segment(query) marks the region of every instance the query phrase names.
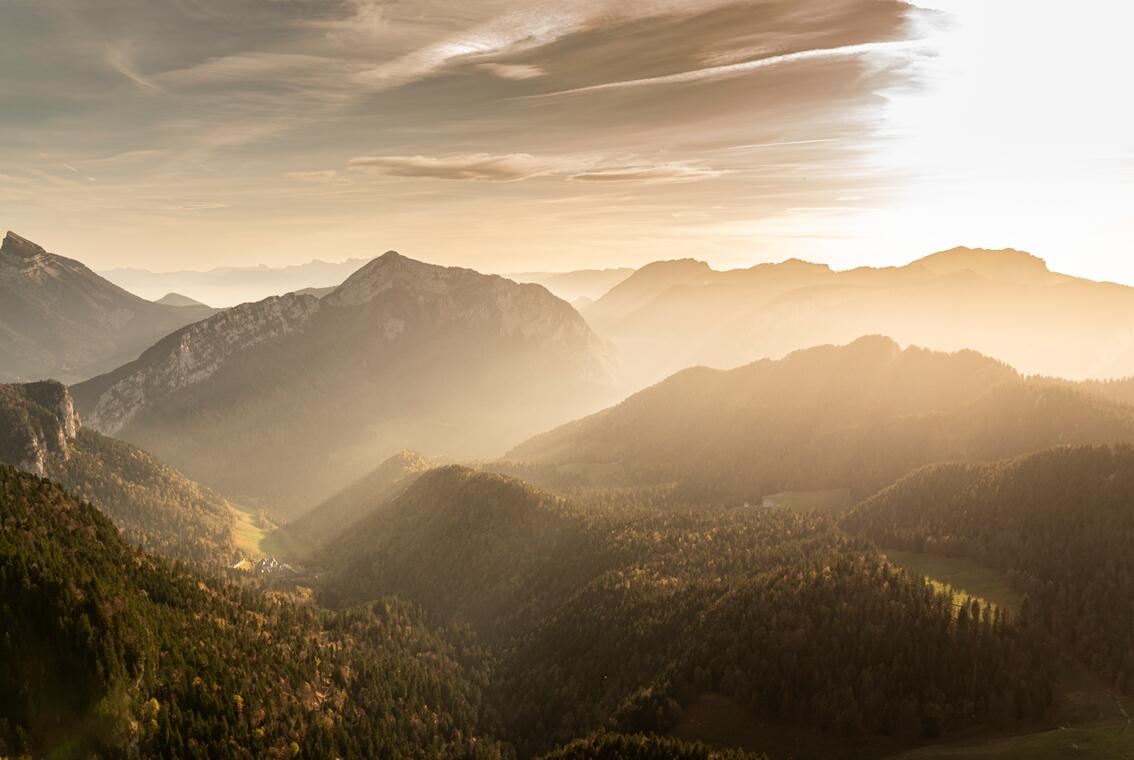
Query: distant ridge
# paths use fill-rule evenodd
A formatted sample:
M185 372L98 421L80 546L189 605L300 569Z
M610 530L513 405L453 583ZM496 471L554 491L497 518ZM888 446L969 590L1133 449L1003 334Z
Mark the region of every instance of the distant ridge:
M171 306L180 307L203 306L208 308L205 304L183 295L171 292L161 298L156 300L155 303Z
M154 341L176 329L214 314L216 310L203 306L172 306L149 302L103 279L78 261L50 253L41 246L9 231L0 245L0 381L20 381L53 378L67 382L88 378L131 360Z
M657 262L643 267L581 311L597 333L617 344L621 358L620 374L625 391L639 390L689 365L732 367L814 345L847 342L866 334L888 334L900 342L948 351L969 348L1006 361L1025 373L1082 379L1134 376L1134 288L1076 278L1050 271L1044 260L1020 250L957 247L920 258L903 266L841 270L794 259L721 272L693 259Z

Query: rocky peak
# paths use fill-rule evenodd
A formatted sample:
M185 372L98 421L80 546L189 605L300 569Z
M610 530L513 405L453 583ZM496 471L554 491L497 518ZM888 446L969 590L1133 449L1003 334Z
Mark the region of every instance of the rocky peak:
M66 387L55 380L19 385L0 385L0 460L37 475L44 476L49 458L56 457L66 460L70 455L70 445L78 435L80 423L72 398Z
M0 255L16 257L25 259L48 255L46 250L37 244L18 235L12 231L8 231L0 247Z
M455 280L478 274L471 270L430 264L406 257L395 251L390 251L372 260L353 274L341 285L325 298L326 303L333 306L356 306L370 301L379 295L396 287L422 294L443 294L448 292Z

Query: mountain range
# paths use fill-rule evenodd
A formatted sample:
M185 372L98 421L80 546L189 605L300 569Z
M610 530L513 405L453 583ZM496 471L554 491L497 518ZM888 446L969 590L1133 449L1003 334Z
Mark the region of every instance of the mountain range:
M466 269L431 266L391 252L376 258L323 298L295 293L237 306L165 337L131 363L72 388L77 404L90 427L141 446L229 496L292 514L319 502L393 453L408 447L437 456L469 458L492 456L540 430L613 401L608 349L572 307L537 285L525 285Z
M82 380L107 371L135 358L156 340L181 327L214 314L215 310L202 305L187 306L152 303L128 292L95 274L80 262L48 252L36 244L9 231L0 245L0 382L52 379L68 382Z
M265 266L221 267L203 271L184 270L167 272L156 272L135 268L118 268L99 271L102 276L123 288L146 298L156 299L168 293L177 293L196 300L225 307L304 289L336 286L365 264L367 259L354 258L339 262L328 262L316 259L304 264L276 267Z
M548 483L627 487L674 485L689 501L762 504L765 498L792 491L846 490L847 498L867 496L917 467L937 461L998 459L1067 443L1134 442L1134 408L1107 398L1097 385L1026 378L1005 364L971 351L944 353L913 347L902 349L894 340L874 335L843 346L823 346L794 352L781 360L762 360L733 370L688 369L608 409L533 438L510 452L506 459L535 466L517 471Z
M643 267L582 311L594 330L620 348L622 385L632 392L689 366L702 365L726 368L820 344L848 342L866 334L887 334L900 342L941 350L973 349L1009 363L1024 373L1074 378L1134 376L1134 288L1086 280L1051 272L1042 260L1021 251L953 248L898 267L834 270L827 266L795 260L719 272L703 262L690 259L654 263Z

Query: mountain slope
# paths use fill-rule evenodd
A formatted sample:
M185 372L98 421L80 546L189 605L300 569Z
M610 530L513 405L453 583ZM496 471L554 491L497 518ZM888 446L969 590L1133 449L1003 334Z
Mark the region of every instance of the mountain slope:
M10 232L0 245L0 381L36 380L50 378L70 382L97 375L130 360L162 336L185 325L213 315L216 310L203 306L174 306L149 302L108 282L77 261L46 252L43 248Z
M217 564L231 560L235 552L231 532L233 519L228 502L145 452L82 427L67 390L57 382L47 381L25 385L0 385L0 462L59 482L73 494L92 503L109 516L131 542L167 557Z
M91 426L149 449L194 477L229 494L292 514L321 501L386 457L407 447L440 456L481 457L496 454L544 426L596 408L611 398L605 344L596 338L575 310L537 285L522 285L465 269L432 266L390 252L370 262L324 298L292 294L234 308L175 333L148 350L139 360L74 388L77 403Z
M538 436L509 453L510 460L546 465L592 484L633 486L677 483L693 497L733 503L753 501L784 491L848 489L863 498L923 464L952 459L997 459L1065 443L1134 441L1134 409L1066 383L1024 379L1008 366L969 351L947 354L899 346L889 339L871 336L842 347L825 346L794 353L779 361L765 360L731 370L689 369L604 411Z
M883 546L972 559L1005 572L1015 587L1028 596L1023 614L1045 628L1115 688L1134 694L1134 553L1134 448L1122 447L1062 447L1003 462L983 464L940 464L918 470L854 508L843 520L844 527L872 538Z
M1076 378L1134 375L1134 288L1079 279L1051 272L1042 260L1021 251L957 248L927 256L904 266L833 271L827 266L794 261L717 272L701 262L662 262L644 267L582 312L598 333L620 348L624 386L633 391L691 365L730 367L824 343L844 343L866 334L887 334L899 341L941 350L973 349L1010 363L1025 373Z
M0 637L0 752L17 757L377 757L500 758L501 748L480 736L480 688L487 676L476 655L429 630L412 607L391 599L332 615L249 587L190 572L129 548L106 517L48 482L0 464L0 596L4 601L4 635Z

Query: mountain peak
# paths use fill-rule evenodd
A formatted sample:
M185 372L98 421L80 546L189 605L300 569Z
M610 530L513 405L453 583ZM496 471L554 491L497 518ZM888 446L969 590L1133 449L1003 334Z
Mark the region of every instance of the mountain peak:
M380 294L395 287L402 287L422 293L432 293L436 294L448 292L454 279L463 275L475 275L471 270L432 264L410 258L392 250L373 259L359 269L330 294L326 296L327 303L334 306L348 306L357 305L370 301Z
M200 306L207 306L201 302L176 292L170 292L153 302L158 304L177 307Z
M8 255L23 258L31 258L47 254L46 250L41 246L9 230L0 246L0 255Z
M1053 276L1044 260L1029 253L1011 248L996 249L971 248L961 246L935 253L913 262L910 266L920 266L939 276L969 271L990 279L1017 284L1044 282Z

